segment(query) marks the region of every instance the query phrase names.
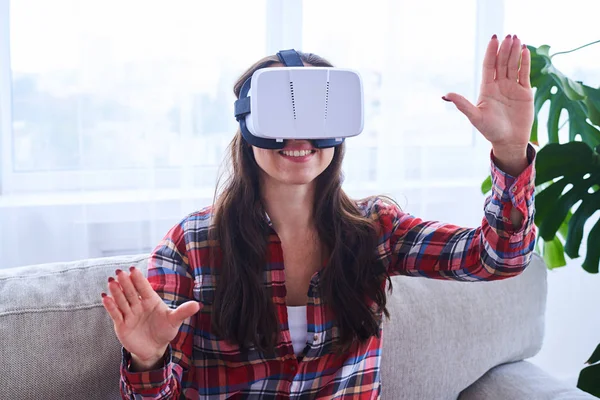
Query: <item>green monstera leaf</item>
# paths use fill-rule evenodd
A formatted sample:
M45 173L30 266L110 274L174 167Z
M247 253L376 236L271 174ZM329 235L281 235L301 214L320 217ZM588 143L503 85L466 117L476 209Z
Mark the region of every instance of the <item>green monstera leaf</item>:
M549 52L550 46L544 45L537 48L529 46L532 67L530 75L531 85L536 89L534 102L535 111L531 137L531 142L538 143L538 115L544 104L549 100L550 104L547 126L548 143L559 143L559 121L562 110L566 110L568 115L569 135L569 141L575 141L578 136L593 149L600 144L600 131L597 126L600 126L600 90L592 88L581 83L571 80L553 66Z
M545 146L539 151L536 164L536 185L553 182L536 196L536 209L535 222L539 229L539 235L547 242L555 239L557 233L565 233L560 231L562 225L567 222L568 226L564 248L565 253L571 258L578 258L584 232L584 226L587 221L596 211L600 210L600 155L583 142L571 142L564 144L551 143ZM598 273L598 265L600 261L600 220L591 230L587 239L587 249L583 267L587 271L591 273ZM568 215L574 210L572 216Z
M593 395L593 396L600 397L600 363L589 366L583 369L580 374L577 385L578 388Z
M590 366L583 369L580 374L577 385L577 387L597 397L600 397L600 344L599 344L586 364L590 364Z
M566 262L564 254L564 240L562 240L557 235L554 238L548 241L542 240L543 245L542 248L541 253L546 264L547 268L552 269L560 267L566 266Z

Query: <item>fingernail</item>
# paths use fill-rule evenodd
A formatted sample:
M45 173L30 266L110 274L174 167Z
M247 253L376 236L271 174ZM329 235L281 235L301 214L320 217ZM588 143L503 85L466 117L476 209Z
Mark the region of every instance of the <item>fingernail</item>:
M442 96L442 99L445 101L449 102L452 100L450 100L444 96Z
M107 297L107 294L103 292L104 293L101 293L102 298Z
M512 35L508 34L505 39L508 39L512 37L510 36Z
M492 40L497 39L497 35L495 33L492 37Z
M109 283L115 281L113 277L109 277L108 280Z
M522 49L525 49L527 47L526 44L522 44L521 48L522 46Z
M123 270L117 269L115 271L116 276L117 275L119 275L122 271Z
M133 267L132 265L129 269L130 272L133 272L135 269L134 265Z
M513 39L518 39L517 35L513 35Z

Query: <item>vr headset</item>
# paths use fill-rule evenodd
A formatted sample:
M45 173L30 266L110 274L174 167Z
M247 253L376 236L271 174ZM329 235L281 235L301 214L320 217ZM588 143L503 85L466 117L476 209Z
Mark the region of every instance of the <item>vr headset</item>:
M266 149L283 149L285 144L284 140L295 139L310 140L316 148L334 147L342 143L346 137L356 136L363 131L364 107L362 81L358 73L347 69L319 67L304 67L299 54L294 50L284 50L276 53L284 67L271 67L258 70L243 83L238 100L234 103L235 117L239 124L242 135L246 142L254 146Z

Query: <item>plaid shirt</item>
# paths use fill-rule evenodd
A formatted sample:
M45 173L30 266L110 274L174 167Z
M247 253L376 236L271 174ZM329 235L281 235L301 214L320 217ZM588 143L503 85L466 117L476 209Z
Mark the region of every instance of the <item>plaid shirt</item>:
M336 358L331 351L338 332L333 317L319 296L319 271L312 277L308 294L306 347L300 357L295 356L288 325L285 297L283 254L280 240L272 227L268 243L268 262L265 266L265 284L270 287L281 328L276 357L267 357L252 348L246 352L214 335L211 329L210 315L214 293L216 272L206 263L209 246L207 235L212 209L207 208L190 215L171 229L152 254L147 275L151 285L170 307L174 308L186 301L195 300L202 304L201 310L194 316L186 320L168 348L162 368L145 372L129 372L130 355L124 348L121 370L121 391L123 399L290 399L379 399L381 390L380 362L382 347L382 338L372 337L364 343L355 342L348 353ZM529 263L535 242L535 228L533 224L534 166L535 151L530 145L528 153L530 164L518 177L510 177L495 166L492 153L492 195L486 199L482 225L474 230L437 222L427 222L404 213L395 206L376 198L358 205L363 214L381 226L378 246L375 250L391 276L396 274L465 281L487 281L507 278L520 274ZM522 226L516 231L510 222L510 213L514 206L524 215Z

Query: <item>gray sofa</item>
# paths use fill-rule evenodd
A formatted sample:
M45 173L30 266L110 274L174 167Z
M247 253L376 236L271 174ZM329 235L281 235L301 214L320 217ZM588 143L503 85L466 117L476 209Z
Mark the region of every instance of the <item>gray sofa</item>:
M536 354L542 345L546 289L546 267L537 255L528 269L518 277L500 282L466 283L436 281L422 278L394 277L394 293L389 301L392 318L384 327L384 349L382 363L383 399L434 400L481 400L594 399L590 395L562 384L532 364L524 360ZM147 267L147 255L114 257L0 270L0 398L13 400L26 399L118 399L120 345L115 336L111 321L101 305L100 293L106 290L106 279L118 268L124 269L133 264L145 271Z

